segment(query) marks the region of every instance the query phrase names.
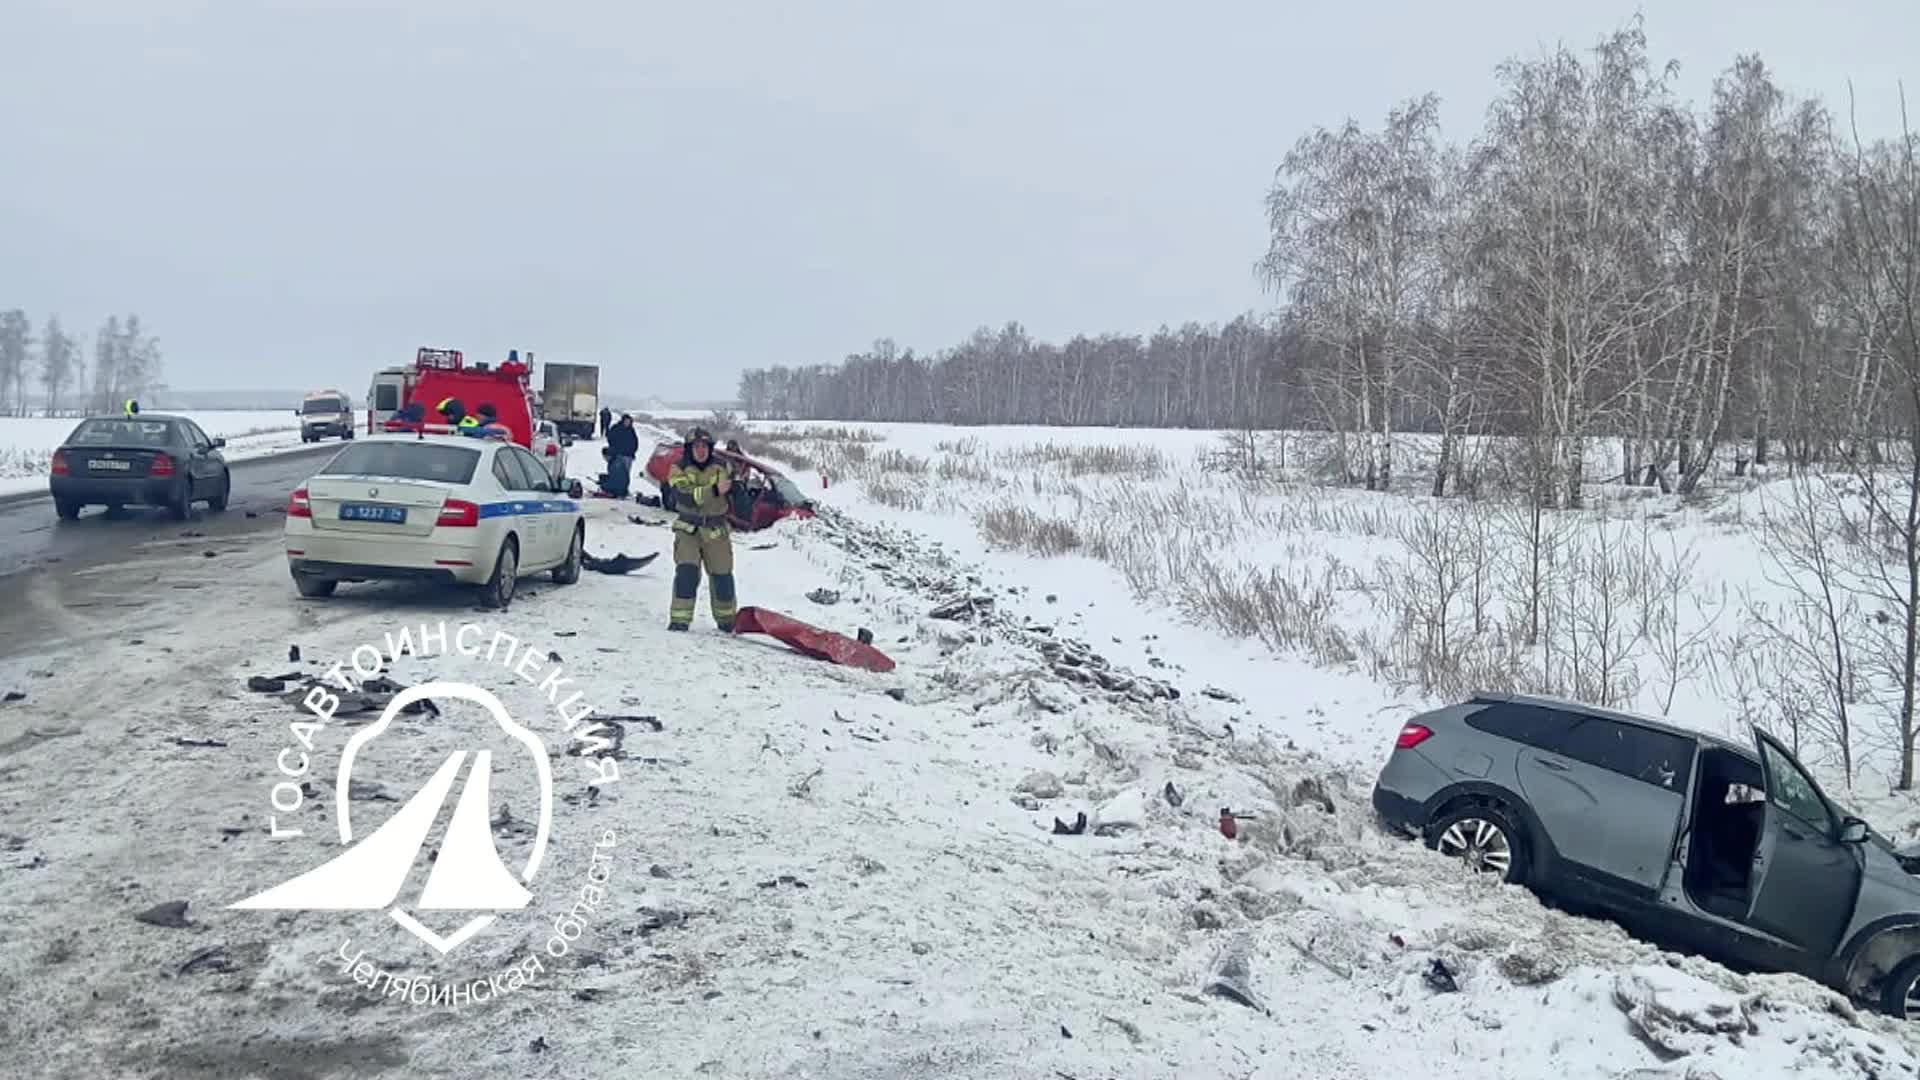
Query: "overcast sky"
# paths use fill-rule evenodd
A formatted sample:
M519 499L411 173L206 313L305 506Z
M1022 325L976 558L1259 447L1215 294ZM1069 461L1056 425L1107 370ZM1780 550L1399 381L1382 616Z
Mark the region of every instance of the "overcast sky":
M1223 319L1268 303L1250 269L1265 247L1262 197L1280 157L1305 129L1353 115L1372 125L1398 100L1433 89L1453 138L1478 129L1498 61L1564 40L1583 45L1632 16L1632 4L1403 0L1348 3L915 0L678 3L497 0L0 0L0 302L90 332L110 312L138 311L162 340L168 381L179 388L344 386L359 398L372 368L407 361L419 344L603 364L610 387L672 398L730 397L743 367L834 361L884 335L924 349L953 344L977 325L1019 319L1038 337ZM1690 0L1649 7L1654 54L1683 63L1683 88L1697 101L1738 51L1759 51L1787 87L1844 105L1848 78L1860 88L1862 127L1884 134L1897 128L1896 80L1905 77L1920 113L1920 1Z

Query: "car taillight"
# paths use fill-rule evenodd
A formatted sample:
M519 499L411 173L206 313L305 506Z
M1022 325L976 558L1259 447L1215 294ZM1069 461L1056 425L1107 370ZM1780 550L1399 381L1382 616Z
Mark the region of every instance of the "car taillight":
M438 515L436 525L442 527L470 527L477 526L479 519L479 508L476 504L462 500L450 499L445 502Z
M164 453L158 453L153 457L148 475L158 477L174 475L175 467L172 457Z
M560 448L557 443L548 443L546 447L545 454L550 457L554 456L558 456Z
M1408 723L1401 729L1396 740L1396 748L1401 750L1414 748L1432 736L1433 732L1426 726L1415 723Z
M312 514L308 490L303 487L295 490L291 493L286 512L289 518L311 518Z
M63 450L56 450L51 459L50 467L51 475L58 476L65 476L70 475L70 469Z

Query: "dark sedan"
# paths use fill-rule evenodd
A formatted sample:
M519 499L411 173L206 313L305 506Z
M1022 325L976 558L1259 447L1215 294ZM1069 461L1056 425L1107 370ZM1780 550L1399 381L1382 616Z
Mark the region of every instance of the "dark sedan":
M205 501L212 512L225 511L231 490L231 474L221 449L226 440L208 437L198 425L184 417L142 413L131 417L94 417L81 422L52 456L49 486L59 517L71 520L87 505L102 505L113 511L129 505L164 506L175 519L186 520L195 501Z

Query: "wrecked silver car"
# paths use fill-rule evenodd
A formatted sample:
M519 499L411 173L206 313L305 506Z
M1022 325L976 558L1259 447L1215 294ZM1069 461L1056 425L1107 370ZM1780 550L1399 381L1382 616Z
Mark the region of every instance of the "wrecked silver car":
M1489 693L1414 717L1404 725L1373 792L1374 808L1391 827L1423 836L1429 846L1565 904L1601 913L1661 944L1689 949L1742 969L1798 972L1898 1016L1920 1020L1920 883L1915 862L1829 799L1791 752L1757 727L1752 748L1634 715L1548 698Z

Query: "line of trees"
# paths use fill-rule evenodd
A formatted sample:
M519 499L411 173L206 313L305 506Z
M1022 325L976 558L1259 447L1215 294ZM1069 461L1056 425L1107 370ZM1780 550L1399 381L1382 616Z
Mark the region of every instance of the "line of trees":
M26 312L18 308L0 311L0 414L22 416L42 412L53 416L71 410L111 411L127 398L136 398L162 387L162 359L158 340L147 333L138 315L110 316L95 334L90 358L81 340L66 331L57 315L36 330Z
M749 416L768 419L1316 429L1336 435L1345 480L1381 490L1392 484L1396 438L1413 431L1440 437L1435 493L1443 495L1473 435L1519 436L1543 505L1582 506L1592 438L1618 439L1625 480L1688 493L1721 461L1740 471L1783 454L1794 464L1884 456L1889 442L1920 444L1920 176L1913 133L1868 143L1821 101L1790 99L1757 56L1742 56L1717 78L1704 111L1675 98L1672 67L1654 63L1639 20L1582 53L1567 48L1502 65L1483 131L1463 146L1442 138L1437 97L1404 102L1375 130L1350 122L1303 136L1280 163L1267 202L1270 237L1257 269L1282 302L1276 313L1138 335L1077 336L1061 344L1034 342L1017 322L927 355L885 339L839 364L746 371L738 395Z
M1176 330L1165 328L1145 340L1127 335L1077 336L1061 345L1035 341L1014 321L997 331L983 327L959 345L925 357L886 338L837 365L751 370L742 375L738 399L751 418L955 423L1191 427L1233 427L1295 418L1294 397L1283 384L1284 329L1247 315L1223 327L1188 324Z

